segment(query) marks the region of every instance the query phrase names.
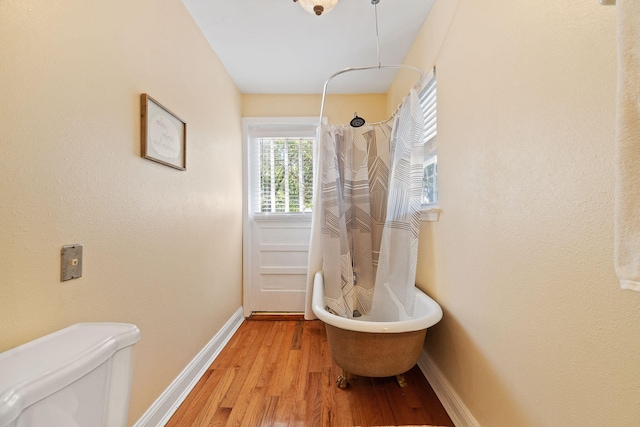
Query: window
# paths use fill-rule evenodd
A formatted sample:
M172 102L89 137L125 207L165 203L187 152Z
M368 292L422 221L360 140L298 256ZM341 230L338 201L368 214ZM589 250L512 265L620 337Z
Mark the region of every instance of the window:
M425 209L437 205L438 201L438 171L436 138L437 134L437 102L435 69L432 77L419 94L420 103L425 120L425 132L424 134L425 148L422 204Z
M246 188L245 186L247 213L251 217L269 214L299 214L311 212L313 195L313 157L318 121L318 117L295 117L291 118L243 118L245 141Z
M423 189L422 205L433 205L438 203L438 188L437 165L437 153L429 156L425 159L424 166Z
M312 207L313 181L313 138L260 138L255 141L259 155L259 205L259 212L266 213L285 212L310 212Z

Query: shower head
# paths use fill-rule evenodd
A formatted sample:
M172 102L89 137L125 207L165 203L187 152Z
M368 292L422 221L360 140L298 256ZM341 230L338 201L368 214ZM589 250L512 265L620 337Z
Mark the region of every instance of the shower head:
M350 121L350 125L355 128L363 126L365 124L365 120L357 115L357 113L354 113L354 116L352 120Z

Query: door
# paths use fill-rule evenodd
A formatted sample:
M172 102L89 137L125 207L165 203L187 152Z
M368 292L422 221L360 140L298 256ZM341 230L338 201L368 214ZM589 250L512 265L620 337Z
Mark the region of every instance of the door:
M245 317L257 312L303 313L305 304L308 250L310 241L313 182L313 156L318 117L305 118L243 118L245 154L244 195L245 202L243 266L243 304Z

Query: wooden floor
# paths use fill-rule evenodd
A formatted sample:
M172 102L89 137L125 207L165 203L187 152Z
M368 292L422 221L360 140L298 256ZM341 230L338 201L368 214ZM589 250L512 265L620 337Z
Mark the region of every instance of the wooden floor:
M246 320L170 420L167 426L327 426L336 427L427 424L441 426L454 426L419 369L415 367L405 375L408 383L405 388L400 388L394 378L370 378L350 376L348 388L341 390L334 383L341 371L331 359L323 323L319 321Z

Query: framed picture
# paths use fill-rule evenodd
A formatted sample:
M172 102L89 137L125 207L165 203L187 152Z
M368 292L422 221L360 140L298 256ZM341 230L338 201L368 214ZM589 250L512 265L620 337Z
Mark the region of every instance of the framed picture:
M144 158L181 170L186 170L186 123L173 113L147 94L141 94L141 153Z

